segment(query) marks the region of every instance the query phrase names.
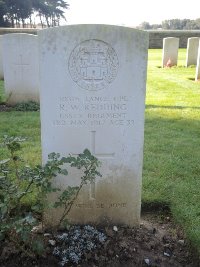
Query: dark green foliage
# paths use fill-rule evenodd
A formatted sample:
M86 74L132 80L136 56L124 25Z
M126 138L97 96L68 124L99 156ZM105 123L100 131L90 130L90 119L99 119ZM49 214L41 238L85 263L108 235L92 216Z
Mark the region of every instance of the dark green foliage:
M101 176L97 169L99 162L87 149L81 154L76 157L69 156L68 158L63 157L61 158L59 153L51 153L48 157L48 161L44 166L38 165L32 167L27 165L21 158L18 153L22 148L21 143L25 141L25 138L4 136L2 144L10 153L10 158L0 160L0 240L7 238L23 251L30 256L33 252L38 254L42 252L44 247L43 240L38 239L37 236L32 234L33 226L39 223L35 215L36 214L41 214L45 208L52 208L62 207L64 211L59 221L58 227L66 223L68 214L72 207L83 185L94 180L96 176ZM47 195L52 192L60 191L61 190L52 186L52 178L59 174L67 175L69 173L65 167L67 163L71 167L73 167L82 170L83 174L80 178L80 186L66 187L60 194L57 201L51 206L47 204ZM23 199L36 191L37 193L37 198L36 203L32 206L30 210L26 211L22 210L23 203Z
M153 29L173 30L199 30L200 28L200 18L195 19L197 20L183 19L175 19L165 20L160 24L151 24L148 22L142 22L137 28L146 30Z
M195 20L185 19L176 19L164 20L162 23L162 27L163 29L180 30L196 30L200 29L200 18L199 18Z
M70 156L67 158L63 158L62 157L61 162L65 163L69 163L71 167L74 167L83 171L83 176L82 174L80 185L77 187L72 187L68 186L66 190L64 190L58 199L59 200L55 203L54 207L64 207L63 215L61 216L58 227L59 226L64 223L65 225L65 219L67 215L70 211L74 202L76 199L83 186L89 182L93 182L96 176L101 176L101 175L97 170L98 165L99 167L99 162L97 158L92 155L88 149L85 149L83 153L78 155L78 157L74 157Z
M41 0L32 0L33 7L35 11L36 12L37 12L40 19L41 24L43 27L45 23L47 27L58 26L61 18L65 19L64 13L65 11L64 10L68 8L69 5L67 4L65 0L56 0L58 1L52 0L45 0L47 1Z
M0 27L10 27L19 26L21 22L24 28L26 23L33 24L32 19L32 15L35 14L40 18L41 25L50 27L51 26L58 26L61 18L65 19L64 13L66 8L67 9L69 5L67 4L65 0L0 0Z
M4 81L2 80L0 80L0 104L4 104L3 103L5 100L4 87Z
M40 107L40 106L37 102L31 101L27 101L29 102L24 102L16 104L14 107L15 110L18 111L39 111Z

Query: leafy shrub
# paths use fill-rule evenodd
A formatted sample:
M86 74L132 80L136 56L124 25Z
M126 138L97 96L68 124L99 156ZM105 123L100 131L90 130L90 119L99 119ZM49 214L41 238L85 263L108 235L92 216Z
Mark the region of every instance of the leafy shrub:
M88 149L86 149L76 157L69 156L67 157L60 157L60 154L56 153L49 154L47 163L43 166L39 165L32 167L28 165L19 157L18 153L22 148L21 143L25 141L25 138L4 136L3 143L2 143L8 150L11 156L7 159L0 160L0 240L7 238L27 254L33 252L40 253L43 249L43 242L34 237L32 231L33 226L38 224L38 220L35 215L35 212L43 212L47 202L47 194L61 190L52 186L52 178L59 174L67 175L69 171L62 165L73 167L82 170L83 175L80 178L80 185L75 187L68 186L63 191L59 193L58 199L53 205L54 208L60 207L64 207L63 212L59 220L57 227L58 228L67 222L67 216L84 184L94 181L96 176L101 176L97 169L99 162L96 157L93 156ZM36 189L38 193L36 203L29 212L24 212L22 208L22 202L25 197L33 192Z
M31 101L27 101L29 102L22 102L15 105L14 108L17 111L38 111L40 110L40 106L37 102Z

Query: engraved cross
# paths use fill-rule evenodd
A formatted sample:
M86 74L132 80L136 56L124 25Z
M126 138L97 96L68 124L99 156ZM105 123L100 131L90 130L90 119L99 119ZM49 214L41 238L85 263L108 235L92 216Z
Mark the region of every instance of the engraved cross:
M18 67L20 71L20 79L23 83L23 79L24 67L31 65L28 63L24 63L22 54L20 54L20 58L19 63L14 63L14 66Z
M101 159L101 158L104 159L110 159L114 158L115 153L114 152L112 153L97 153L96 150L96 131L91 131L91 135L90 148L92 155ZM90 190L90 198L95 199L95 181L93 181L92 183L91 181Z

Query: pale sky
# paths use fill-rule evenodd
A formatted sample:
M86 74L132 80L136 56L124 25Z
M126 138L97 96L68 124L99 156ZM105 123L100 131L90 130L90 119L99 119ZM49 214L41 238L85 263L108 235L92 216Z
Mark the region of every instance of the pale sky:
M67 24L91 23L95 23L132 26L138 26L142 22L146 21L152 24L160 23L166 19L176 19L174 18L182 19L186 18L191 19L195 19L200 18L200 0L163 0L123 0L119 1L115 0L67 0L68 4L70 4L70 8L66 12Z

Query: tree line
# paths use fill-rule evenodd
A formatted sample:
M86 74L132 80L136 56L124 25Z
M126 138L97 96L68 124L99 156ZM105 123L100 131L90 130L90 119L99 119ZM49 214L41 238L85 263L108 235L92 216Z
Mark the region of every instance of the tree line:
M165 20L160 24L151 24L148 22L142 22L137 28L146 30L155 29L172 30L200 30L200 18L195 19L197 20L183 19L175 19Z
M48 27L59 26L61 18L62 19L66 20L64 15L65 11L69 6L65 0L0 0L0 27L21 27L19 26L25 27L29 24L29 27L35 27L36 21L40 21L41 27Z

